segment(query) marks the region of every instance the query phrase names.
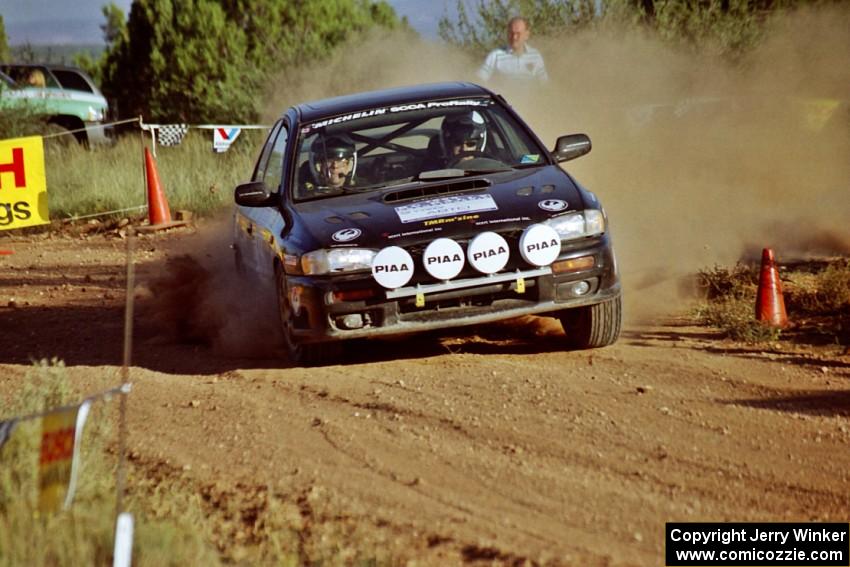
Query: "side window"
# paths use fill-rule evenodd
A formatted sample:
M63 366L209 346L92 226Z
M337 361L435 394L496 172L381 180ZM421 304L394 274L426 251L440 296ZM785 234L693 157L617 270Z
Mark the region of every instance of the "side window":
M283 123L281 119L273 128L266 141L260 158L257 164L253 181L259 181L263 180L271 152L275 141Z
M95 93L85 78L75 71L59 69L54 69L52 72L62 87L66 89L77 90L90 93Z
M492 112L495 119L494 130L498 130L499 134L497 140L493 144L502 149L506 149L513 159L519 159L522 155L529 154L537 154L539 150L535 149L535 144L522 133L518 128L511 126L510 121L504 116L502 112ZM506 132L507 136L503 137Z
M267 165L263 177L266 187L275 192L279 191L282 179L283 158L288 137L288 133L285 127L281 127L277 136L272 146Z

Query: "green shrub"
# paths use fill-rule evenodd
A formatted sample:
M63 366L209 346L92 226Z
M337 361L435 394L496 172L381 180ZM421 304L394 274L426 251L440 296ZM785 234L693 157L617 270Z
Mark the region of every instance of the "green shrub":
M850 307L850 261L844 259L830 263L825 267L813 273L794 274L786 292L786 305L790 313L809 316L830 315Z
M16 105L14 109L0 107L0 139L8 139L33 135L42 135L48 132L48 125L46 120L43 115L29 105L23 104ZM0 85L0 89L4 88Z
M779 339L781 334L781 329L770 326L763 322L755 320L754 314L755 296L737 298L727 297L704 303L695 310L695 315L700 324L716 327L720 329L726 337L736 341L751 343L773 342Z
M722 298L740 299L744 297L753 295L759 279L759 268L737 263L731 270L725 267L716 265L712 268L700 270L697 274L697 286L707 300L712 300Z
M841 261L831 264L819 275L818 282L818 294L822 300L822 304L827 311L835 311L850 306L850 261L845 259Z

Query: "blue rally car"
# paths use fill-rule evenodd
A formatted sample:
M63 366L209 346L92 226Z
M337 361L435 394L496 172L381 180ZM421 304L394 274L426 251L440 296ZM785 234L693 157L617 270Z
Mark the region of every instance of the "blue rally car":
M234 244L237 268L275 285L283 337L292 361L304 365L328 360L339 351L342 340L479 324L529 314L543 314L559 318L565 330L565 348L594 348L615 343L621 328L621 288L606 215L599 200L558 165L590 152L591 141L584 133L560 136L550 152L500 95L470 83L440 83L357 94L302 104L288 109L272 128L254 169L252 180L235 188Z

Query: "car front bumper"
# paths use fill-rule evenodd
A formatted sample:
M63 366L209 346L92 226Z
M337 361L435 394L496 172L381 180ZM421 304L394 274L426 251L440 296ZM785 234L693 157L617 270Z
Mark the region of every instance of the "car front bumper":
M526 269L391 290L382 289L370 276L321 277L303 276L288 276L289 286L297 298L295 337L302 342L319 342L418 332L487 323L530 314L555 314L566 309L595 304L617 298L622 292L613 251L608 238L602 237L589 246L574 247L563 253L556 262L592 256L594 260L593 268L554 274L551 268ZM361 293L373 295L364 299L347 299L339 295L356 296Z
M110 134L110 129L99 122L85 122L85 129L88 142L93 145L112 145L115 141Z

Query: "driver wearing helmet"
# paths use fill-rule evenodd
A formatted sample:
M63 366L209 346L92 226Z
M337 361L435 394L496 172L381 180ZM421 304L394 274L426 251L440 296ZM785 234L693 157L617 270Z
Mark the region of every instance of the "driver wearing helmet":
M487 130L482 116L477 110L460 114L446 116L441 127L441 139L444 153L447 161L447 165L470 159L484 152L487 144Z
M325 136L320 135L311 143L308 162L303 165L300 177L303 181L305 192L320 190L333 190L352 185L357 163L357 155L354 142L346 135L342 134ZM309 171L302 171L305 166Z

